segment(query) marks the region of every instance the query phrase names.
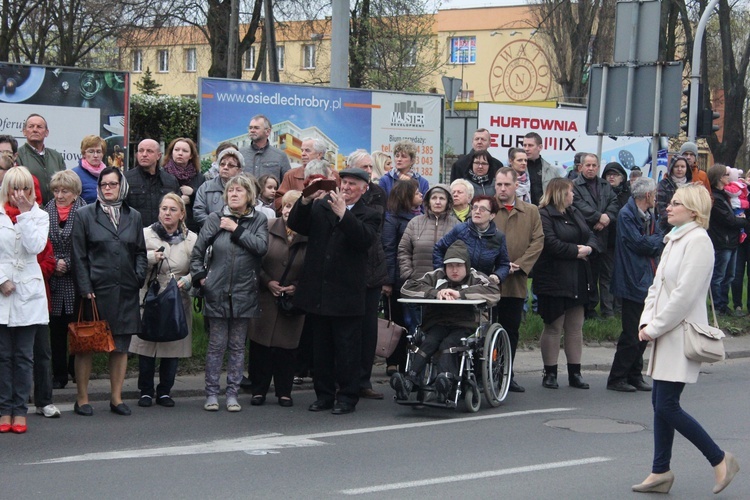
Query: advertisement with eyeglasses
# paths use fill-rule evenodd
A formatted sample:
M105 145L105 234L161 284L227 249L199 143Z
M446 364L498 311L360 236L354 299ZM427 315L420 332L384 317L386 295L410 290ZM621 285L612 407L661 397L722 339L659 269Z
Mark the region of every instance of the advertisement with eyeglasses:
M106 141L106 151L102 148L102 160L108 165L121 167L127 164L127 144L129 93L129 74L125 72L104 71L76 68L15 64L0 62L0 135L11 135L18 141L19 147L25 143L24 122L30 114L38 114L47 122L47 134L44 140L44 146L58 151L62 156L68 169L76 167L82 157L81 140L88 135L97 135Z

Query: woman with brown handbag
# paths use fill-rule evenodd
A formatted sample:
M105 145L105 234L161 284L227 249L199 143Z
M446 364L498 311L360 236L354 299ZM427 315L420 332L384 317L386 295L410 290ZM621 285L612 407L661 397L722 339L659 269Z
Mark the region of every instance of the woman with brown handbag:
M8 170L2 180L0 191L0 433L14 432L20 434L27 431L26 413L33 377L33 348L37 325L48 324L47 298L41 269L37 260L37 254L42 252L46 246L49 223L47 215L36 204L33 177L25 167L15 167Z
M111 393L110 410L118 415L131 415L131 410L122 400L122 389L127 366L127 355L132 335L139 333L141 326L139 292L146 278L147 260L141 217L138 211L131 208L124 201L128 192L127 180L119 169L109 166L99 174L96 203L79 208L73 231L72 265L79 293L83 299L93 299L103 320L107 321L114 339L115 350L109 353L109 366ZM92 367L93 353L88 352L75 355L75 368L77 387L77 396L74 408L75 413L84 416L92 416L94 411L88 400L88 383Z

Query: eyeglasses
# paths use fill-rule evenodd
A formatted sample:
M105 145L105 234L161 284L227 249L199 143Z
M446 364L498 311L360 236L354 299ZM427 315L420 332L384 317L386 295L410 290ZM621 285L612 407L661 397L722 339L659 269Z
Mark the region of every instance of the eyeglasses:
M675 207L683 206L685 205L681 202L672 200L666 205L674 208Z
M99 186L103 189L113 189L119 186L121 184L118 182L102 182Z
M238 164L222 161L219 166L221 167L234 168L239 168L239 166Z
M85 151L86 154L91 155L95 155L99 156L103 155L103 151L101 150L100 150L89 149Z
M491 210L483 206L477 205L475 205L471 207L472 212L489 213L491 213Z
M476 165L484 166L488 166L489 164L488 162L474 161L473 164Z

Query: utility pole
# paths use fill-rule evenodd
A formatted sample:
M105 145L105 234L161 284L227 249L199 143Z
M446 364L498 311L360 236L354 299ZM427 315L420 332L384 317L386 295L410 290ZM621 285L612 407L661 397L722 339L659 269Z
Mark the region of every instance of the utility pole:
M279 82L279 77L277 61L277 57L275 33L274 18L272 10L272 0L264 0L265 19L264 34L266 38L267 67L268 67L269 81L274 82Z
M239 35L238 31L239 11L239 4L240 0L230 0L230 15L229 36L227 52L227 78L235 79L238 78L237 69L237 54Z
M699 92L701 91L700 80L700 76L702 49L702 45L708 20L713 13L716 6L720 0L711 0L704 11L698 24L695 36L693 50L693 57L691 63L691 77L690 75L691 89L689 98L688 141L695 142L697 135L698 126L699 100Z
M349 27L350 21L349 0L333 0L332 5L332 29L331 52L330 81L330 86L334 87L347 88L349 85L348 81L349 69Z

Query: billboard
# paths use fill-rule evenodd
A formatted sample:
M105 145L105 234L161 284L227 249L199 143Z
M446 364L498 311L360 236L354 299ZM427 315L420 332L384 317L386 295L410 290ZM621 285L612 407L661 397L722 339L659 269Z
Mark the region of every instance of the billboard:
M272 122L271 144L285 152L293 167L301 164L301 140L309 136L323 140L328 146L327 159L339 170L344 168L346 156L357 149L392 153L394 144L401 140L411 140L417 147L415 170L426 178L431 184L439 182L443 100L442 95L387 92L221 79L201 78L199 85L201 110L199 148L202 159L210 158L218 144L225 141L233 142L241 148L250 144L246 129L253 115L263 114Z
M25 119L33 113L43 116L48 123L49 135L45 141L45 146L60 151L68 168L76 167L81 156L80 147L82 138L87 135L98 135L107 141L107 163L111 165L127 165L128 116L129 102L129 73L119 72L0 63L0 133L14 136L21 146L25 141L22 130Z
M568 169L572 166L575 153L586 152L596 153L598 137L586 135L586 109L550 108L480 103L478 113L478 127L489 129L491 137L490 154L506 163L508 156L508 149L522 146L524 135L530 132L537 132L542 138L542 157L549 162ZM604 137L601 162L602 168L607 162L617 161L628 170L635 165L640 167L649 162L651 138L612 137Z

